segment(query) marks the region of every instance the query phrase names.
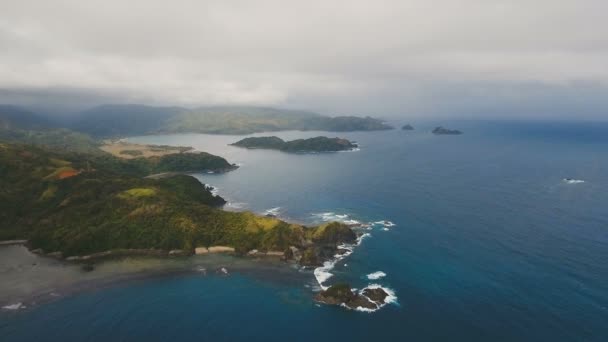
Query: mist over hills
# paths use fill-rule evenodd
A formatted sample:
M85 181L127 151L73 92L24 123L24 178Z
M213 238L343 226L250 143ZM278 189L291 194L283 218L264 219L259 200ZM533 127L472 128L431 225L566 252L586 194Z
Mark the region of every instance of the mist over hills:
M110 104L92 108L73 115L69 121L54 121L48 117L44 117L15 106L0 106L0 117L4 126L22 129L61 126L99 138L159 133L200 133L223 134L247 134L268 131L293 130L345 131L361 131L384 130L393 128L379 119L368 117L344 116L331 117L308 111L291 110L268 107L236 106L218 106L190 109L179 107L161 107L133 104Z

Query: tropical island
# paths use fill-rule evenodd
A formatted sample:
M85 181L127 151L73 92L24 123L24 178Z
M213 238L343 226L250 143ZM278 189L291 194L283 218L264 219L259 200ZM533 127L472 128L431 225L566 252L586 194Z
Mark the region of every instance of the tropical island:
M439 126L434 129L433 129L432 133L436 135L459 135L464 133L462 131L456 130L447 129L441 126Z
M274 136L268 137L251 137L243 139L230 145L252 149L269 149L278 150L286 152L302 153L313 152L333 152L353 150L358 147L358 145L346 139L338 138L330 138L322 136L305 139L300 139L289 141L285 141L278 137Z

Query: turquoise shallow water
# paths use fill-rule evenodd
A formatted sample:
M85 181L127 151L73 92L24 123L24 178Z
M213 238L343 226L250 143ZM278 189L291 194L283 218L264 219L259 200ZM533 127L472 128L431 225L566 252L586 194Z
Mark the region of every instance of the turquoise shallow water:
M205 339L328 340L410 339L415 340L604 341L608 336L608 123L456 122L448 126L466 131L463 136L434 136L428 133L432 125L422 125L414 132L329 133L360 142L362 150L355 152L295 155L272 151L238 149L226 145L243 137L230 136L178 135L132 138L137 142L192 146L224 157L242 165L238 170L224 175L196 174L201 181L216 186L220 194L230 201L229 209L261 212L275 207L282 218L309 223L341 214L362 222L389 220L397 225L386 230L376 224L353 254L336 265L327 284L343 279L360 288L375 282L395 291L399 301L371 314L315 305L311 300L317 280L310 271L261 276L251 272L236 272L227 277L190 273L130 282L97 291L86 292L29 310L0 313L0 334L3 340L129 340ZM275 132L284 139L329 134L312 132ZM380 270L387 275L379 280L368 280L366 275ZM562 178L580 179L586 182L568 185Z

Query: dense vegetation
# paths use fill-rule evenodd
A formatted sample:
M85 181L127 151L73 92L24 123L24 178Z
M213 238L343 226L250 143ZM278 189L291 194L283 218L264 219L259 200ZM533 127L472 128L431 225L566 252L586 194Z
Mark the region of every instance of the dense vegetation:
M331 152L349 150L356 148L358 146L346 139L322 137L323 136L306 139L299 139L291 141L285 141L275 136L269 137L249 137L232 144L234 146L256 149L274 149L289 152Z
M329 117L310 112L260 107L206 107L194 109L188 109L173 107L153 107L137 105L108 105L95 108L82 113L73 125L73 129L100 137L108 137L143 134L148 133L202 133L225 134L247 134L257 132L287 130L357 131L382 130L393 128L376 119L368 117L363 118L350 116L336 117Z
M144 171L145 159L123 160L109 156L52 152L42 148L22 145L0 144L0 239L28 239L32 248L40 248L47 252L61 251L65 256L89 254L108 250L157 248L165 250L182 249L190 252L197 246L225 245L235 247L240 254L252 249L284 251L293 246L311 251L311 245L335 247L340 242L354 240L354 233L342 224L330 224L313 228L287 223L274 218L257 216L251 213L226 212L218 208L225 200L211 194L210 190L191 176L181 175L156 180L140 177ZM173 167L183 167L183 159L172 157L163 162L161 157L155 166L174 172Z

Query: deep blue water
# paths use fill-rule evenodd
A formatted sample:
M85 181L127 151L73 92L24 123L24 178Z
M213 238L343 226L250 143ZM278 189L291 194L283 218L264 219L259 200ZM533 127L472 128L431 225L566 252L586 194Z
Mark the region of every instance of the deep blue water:
M216 186L233 207L260 212L278 206L282 218L310 223L318 219L314 213L344 214L363 222L390 220L397 225L386 232L377 226L352 255L338 265L330 282L343 279L360 288L375 282L394 290L399 300L372 314L316 305L311 301L315 280L311 273L294 271L292 279L237 272L228 277L189 274L131 282L103 290L83 293L32 309L0 316L0 340L161 340L178 339L201 340L365 340L608 341L608 123L455 122L445 126L466 131L463 136L434 136L428 133L432 125L421 124L415 132L399 131L328 134L352 139L362 144L359 152L296 155L273 151L245 150L226 145L243 137L188 135L132 138L138 142L192 146L224 157L243 166L236 171L222 175L197 175L201 181ZM328 133L306 132L273 133L283 138L308 137ZM367 279L366 274L382 270L387 276L374 282ZM586 181L579 184L567 184L562 179L568 177Z

